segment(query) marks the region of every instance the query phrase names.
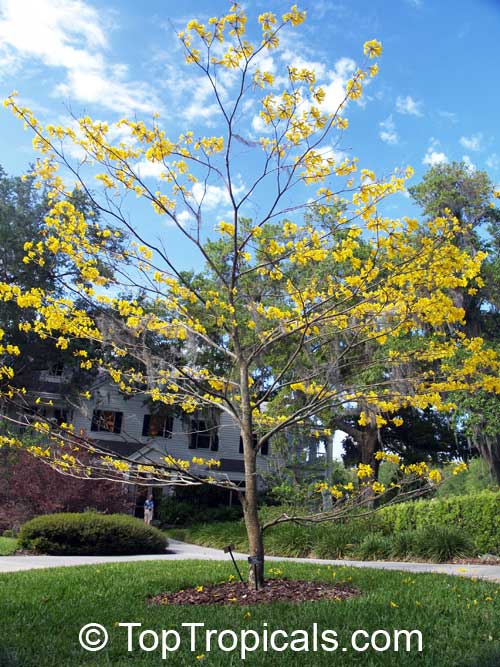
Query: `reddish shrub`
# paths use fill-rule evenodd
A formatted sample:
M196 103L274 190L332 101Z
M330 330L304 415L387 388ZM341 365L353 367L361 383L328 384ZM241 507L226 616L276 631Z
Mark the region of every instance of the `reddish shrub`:
M6 529L17 529L26 521L37 515L64 512L81 512L88 508L107 513L129 513L133 506L132 497L128 485L102 480L81 480L58 472L26 452L14 451L5 451L0 453L0 533Z

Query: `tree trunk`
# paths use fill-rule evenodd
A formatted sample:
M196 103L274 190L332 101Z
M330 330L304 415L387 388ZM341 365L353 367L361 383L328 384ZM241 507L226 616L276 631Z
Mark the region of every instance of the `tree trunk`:
M490 469L492 475L497 484L500 485L500 435L493 436L485 435L481 433L478 433L476 439L477 447L482 457L487 463Z
M375 457L375 453L381 449L381 445L380 441L378 428L373 424L369 424L362 428L357 428L346 422L342 419L336 418L330 426L332 429L338 429L347 433L355 444L359 455L359 462L371 466L374 471L374 478L378 479L379 462Z
M364 430L360 432L359 446L360 452L361 463L371 466L374 471L374 479L378 479L379 462L375 457L375 453L380 449L380 445L378 433L378 429L373 426L367 426Z
M242 365L240 370L241 406L241 416L242 426L241 435L243 443L243 447L245 474L245 492L242 498L243 511L249 546L249 555L255 559L255 563L249 565L249 585L256 589L262 588L264 584L264 551L263 536L258 514L258 497L256 459L257 453L254 447L252 420L252 414L249 394L248 375L246 366Z
M249 546L249 555L255 559L255 564L249 564L249 584L252 588L259 589L263 587L264 583L264 549L262 529L259 521L257 508L256 479L254 474L251 482L245 473L246 489L243 499L243 505L244 517Z
M362 464L370 465L373 471L373 476L370 481L374 481L378 479L379 465L379 461L375 458L375 454L380 448L379 436L377 426L369 425L362 430L359 443L360 447L360 455ZM362 493L369 501L368 507L372 508L375 507L377 497L371 486L367 486Z
M327 441L326 450L326 462L325 481L331 485L333 481L333 443L335 435L335 429L332 435Z

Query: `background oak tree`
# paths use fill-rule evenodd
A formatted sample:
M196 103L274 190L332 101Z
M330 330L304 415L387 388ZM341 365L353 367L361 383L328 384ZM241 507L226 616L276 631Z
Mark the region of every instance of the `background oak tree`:
M478 290L469 290L459 287L452 291L454 302L465 310L465 323L462 327L466 334L481 337L487 347L498 352L500 343L500 210L492 204L495 188L486 171L471 169L466 163L439 164L428 171L420 183L410 188L410 194L429 219L449 209L463 225L463 231L456 239L456 243L473 255L486 250L487 256L481 267L481 283ZM496 482L500 485L500 426L498 419L499 398L495 393L479 391L462 393L457 398L458 409L456 422L461 425L469 441L470 449L475 449L487 463Z

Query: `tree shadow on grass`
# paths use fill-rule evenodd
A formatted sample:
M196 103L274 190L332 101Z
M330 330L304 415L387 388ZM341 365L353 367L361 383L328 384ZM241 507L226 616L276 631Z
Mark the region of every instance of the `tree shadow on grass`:
M4 647L0 646L0 667L21 667L21 663L17 657L17 655L15 651L11 649Z
M496 647L491 651L483 654L472 662L462 663L457 664L457 667L500 667L500 647Z

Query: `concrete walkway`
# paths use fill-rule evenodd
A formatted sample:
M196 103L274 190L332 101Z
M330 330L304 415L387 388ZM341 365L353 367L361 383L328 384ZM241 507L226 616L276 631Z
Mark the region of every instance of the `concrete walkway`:
M154 561L196 560L219 560L230 561L228 554L224 554L221 550L193 545L170 539L168 552L164 555L110 556L41 556L17 555L0 557L0 572L11 572L27 570L69 566L111 563ZM362 567L418 573L437 573L483 579L495 582L500 582L500 565L470 565L421 563L378 561L359 561L277 557L267 556L266 561L295 562L313 564L341 566ZM234 553L235 558L239 560L245 560L247 555Z

